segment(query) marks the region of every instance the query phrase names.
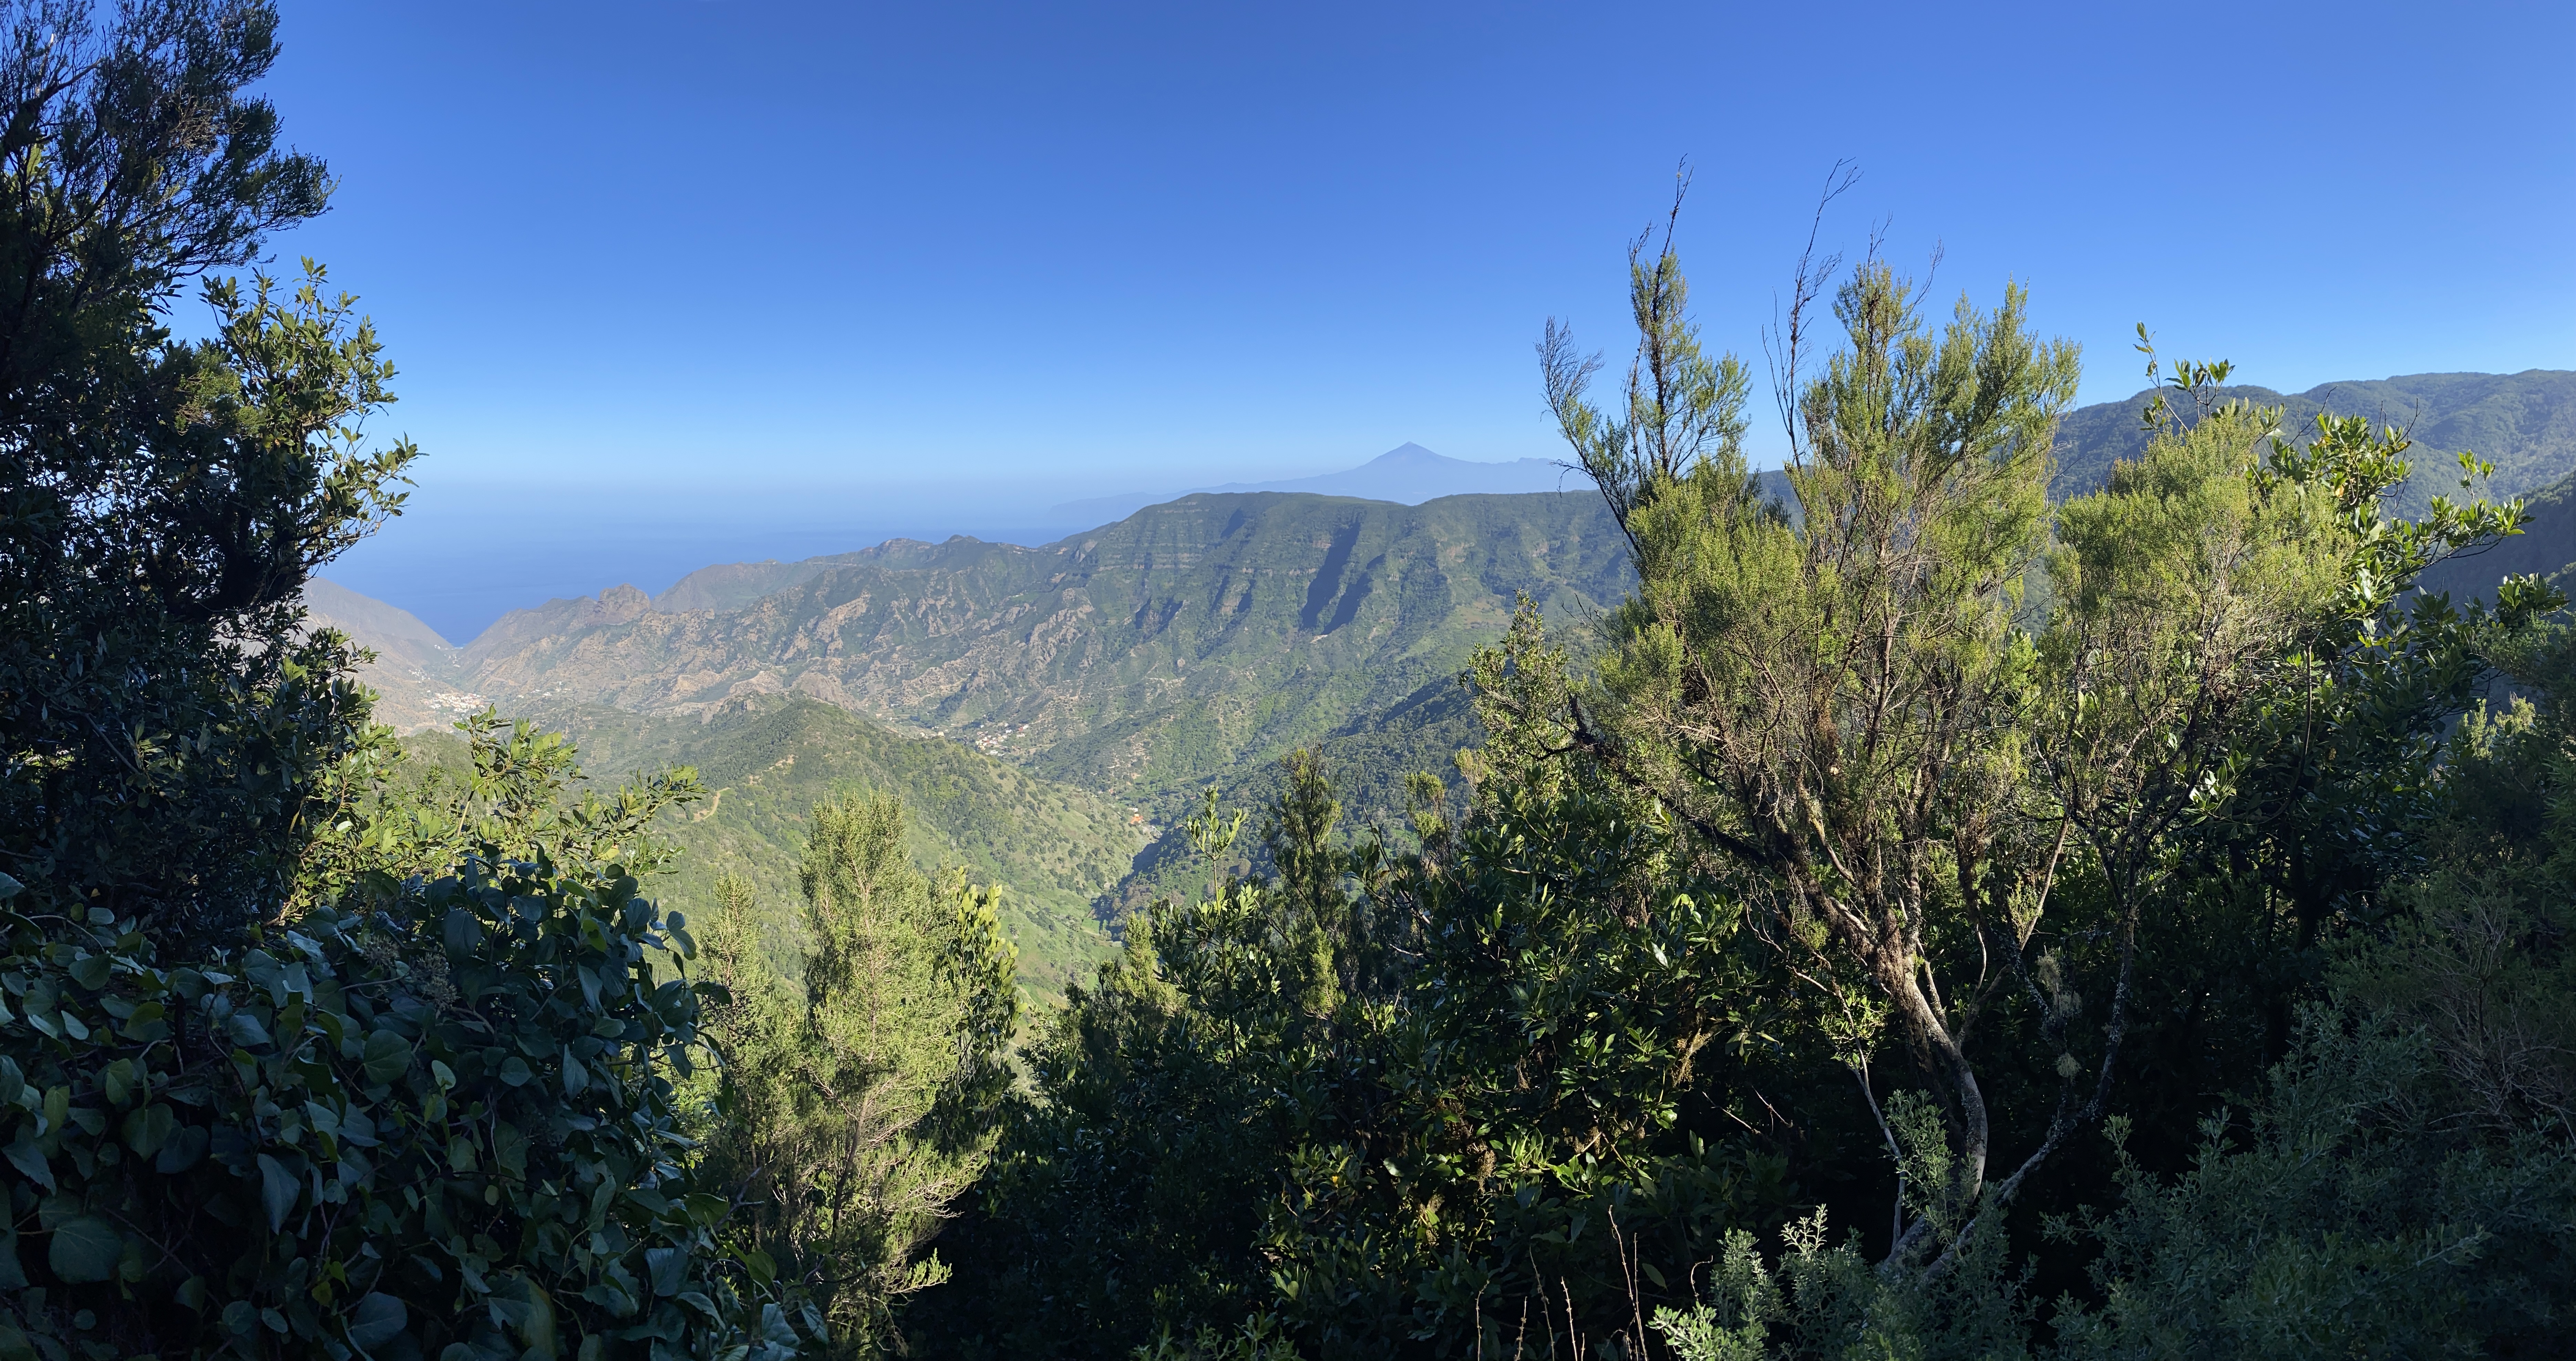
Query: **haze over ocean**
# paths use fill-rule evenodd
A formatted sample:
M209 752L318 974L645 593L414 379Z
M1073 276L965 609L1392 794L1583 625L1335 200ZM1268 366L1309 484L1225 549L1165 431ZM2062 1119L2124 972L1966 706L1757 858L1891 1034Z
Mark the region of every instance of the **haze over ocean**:
M1040 544L1082 527L1049 521L1045 505L979 500L959 492L893 494L846 486L674 498L668 491L578 490L553 507L533 503L527 488L454 486L434 482L415 492L412 510L325 570L324 575L360 593L398 604L461 646L509 609L535 606L550 598L592 595L623 582L657 595L690 571L715 563L799 558L855 550L898 537L937 541L958 533L993 541Z

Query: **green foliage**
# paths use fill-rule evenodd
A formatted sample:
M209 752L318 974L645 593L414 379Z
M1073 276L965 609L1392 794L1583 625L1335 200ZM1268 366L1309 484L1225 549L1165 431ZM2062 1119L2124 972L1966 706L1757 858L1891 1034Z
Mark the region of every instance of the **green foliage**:
M11 1322L50 1358L135 1351L411 1355L604 1355L631 1345L712 1357L756 1325L713 1236L727 1206L695 1183L672 1084L697 1040L697 995L685 979L657 979L654 960L694 949L682 922L642 899L632 865L610 857L664 804L687 793L685 780L623 791L616 818L560 812L570 753L521 729L504 743L488 719L472 726L478 775L459 802L490 814L459 843L447 811L390 805L349 837L392 865L453 859L442 878L398 880L372 866L332 901L248 933L238 945L170 959L143 923L95 908L83 919L12 914L0 978L14 1009L0 1031L0 1086L17 1114L11 1233L44 1239L42 1269L22 1250L0 1260L27 1276Z
M584 863L620 863L637 877L668 873L679 851L653 832L665 814L705 795L695 770L682 766L640 776L607 792L584 786L578 750L566 737L523 720L507 723L488 709L456 723L456 745L463 759L452 766L414 756L379 728L317 783L321 827L303 850L296 901L329 904L361 886L442 874L472 854L528 861L544 856Z
M1417 842L1408 823L1412 781L1426 775L1436 776L1449 798L1467 793L1459 759L1483 745L1484 735L1469 694L1456 677L1444 677L1423 686L1387 710L1358 717L1311 746L1346 810L1337 823L1341 839L1380 833L1391 846L1411 848ZM1116 917L1140 915L1156 901L1209 892L1213 882L1204 858L1192 844L1188 819L1181 819L1134 857L1133 868L1116 888L1111 905ZM1288 764L1284 757L1211 784L1222 806L1239 810L1268 807L1284 794ZM1220 869L1237 873L1270 870L1264 849L1249 837Z
M2167 1184L2122 1161L2123 1204L2111 1214L2087 1216L2082 1231L2103 1247L2093 1271L2101 1304L2062 1303L2054 1323L2069 1356L2213 1356L2494 1354L2552 1336L2576 1244L2576 1148L2564 1132L2522 1127L2493 1138L2459 1126L2427 1037L2320 1009L2308 1013L2297 1050L2272 1073L2269 1093L2236 1139L2222 1114L2206 1123L2204 1145L2189 1172Z
M206 283L213 333L191 344L172 339L167 312L187 278L257 259L263 233L321 212L328 179L319 161L279 149L275 112L245 92L275 60L275 13L267 4L130 6L102 29L84 4L13 6L0 41L0 81L21 94L0 153L0 271L18 302L0 332L0 652L0 862L46 910L79 918L92 908L199 941L218 940L273 908L293 875L307 790L358 739L365 711L334 637L298 638L296 600L307 573L395 509L409 444L366 452L359 426L392 397L373 330L309 263L299 285Z
M12 6L0 44L0 81L17 93L0 153L0 270L18 301L0 335L0 787L0 1114L8 1173L0 1354L25 1361L145 1354L423 1357L778 1354L785 1316L738 1291L713 1235L724 1202L696 1190L670 1084L697 1039L692 985L655 969L690 952L686 930L642 898L637 876L657 863L641 828L691 786L677 777L569 807L570 751L529 732L474 731L475 773L448 790L412 786L354 684L345 639L304 629L299 597L310 572L398 509L409 444L369 451L362 428L393 377L369 325L310 263L299 283L206 281L212 333L177 343L167 313L187 279L259 259L262 234L320 212L328 181L320 162L280 150L275 112L247 93L275 61L276 13L265 3L124 5L103 25L80 2Z
M1550 766L1522 765L1489 777L1463 823L1426 778L1415 820L1419 854L1335 843L1336 798L1313 758L1293 758L1264 830L1274 878L1224 878L1198 902L1166 902L1130 927L1126 950L1031 1049L1039 1096L1006 1133L983 1211L963 1226L957 1298L925 1300L930 1345L1059 1355L1268 1346L1272 1325L1327 1353L1492 1345L1517 1328L1531 1344L1642 1329L1641 1301L1685 1300L1691 1265L1736 1224L1773 1220L1790 1204L1781 1164L1727 1135L1760 1108L1721 1077L1758 1060L1767 1018L1735 904L1673 857L1674 829L1598 784L1567 783ZM1564 659L1538 650L1536 613L1526 612L1512 654L1485 659L1484 673L1545 676ZM1211 808L1190 829L1212 866L1229 858L1234 828Z
M2406 518L2425 514L2431 496L2451 490L2451 459L2462 451L2476 451L2497 466L2484 491L2497 498L2528 497L2576 468L2576 372L2534 369L2512 374L2438 373L2327 383L2296 394L2219 379L2211 394L2218 401L2281 410L2283 431L2295 440L2321 416L2396 426L2432 456L2390 494L2391 511ZM2138 458L2152 432L2142 428L2136 417L2164 386L2152 373L2149 389L2124 400L2095 404L2069 412L2060 425L2055 493L2068 498L2099 490L2115 463ZM2507 569L2485 569L2482 585L2490 587Z
M1733 354L1710 358L1699 344L1698 326L1688 316L1688 285L1671 241L1687 186L1686 178L1677 190L1660 247L1647 265L1645 234L1630 245L1628 263L1631 312L1640 340L1623 385L1624 411L1608 416L1584 400L1589 380L1600 368L1599 356L1578 356L1569 330L1550 319L1540 349L1547 398L1561 430L1634 546L1641 546L1629 522L1638 511L1685 479L1702 475L1703 465L1737 481L1737 495L1753 494L1742 451L1747 372Z
M894 1310L905 1297L947 1278L946 1265L924 1250L985 1163L996 1106L1011 1084L1005 1053L1016 1021L1016 957L1000 930L994 893L969 886L961 870L932 881L905 858L905 810L889 796L864 796L816 805L801 875L807 901L806 946L796 983L766 965L749 884L728 878L718 886L718 913L705 941L710 971L726 990L705 1035L718 1063L700 1173L729 1195L724 1237L746 1258L772 1270L812 1341L842 1355L877 1355L898 1342Z
M1972 1197L1989 1157L1994 1121L1965 1040L2009 974L1982 968L1966 983L1927 972L1934 952L1953 941L1987 957L1989 923L2035 920L2053 872L2047 838L2027 835L2015 816L2030 754L2014 716L2033 681L2031 646L2014 629L2024 581L2048 541L2045 495L2053 420L2073 395L2075 352L2026 335L2018 290L1990 317L1961 303L1945 328L1927 326L1910 285L1873 261L1856 270L1833 303L1847 345L1803 388L1792 373L1797 444L1786 475L1799 509L1793 518L1760 503L1731 444L1639 486L1606 488L1634 544L1640 589L1612 620L1591 719L1575 695L1557 717L1564 743L1665 807L1729 867L1719 880L1772 908L1764 932L1833 1003L1849 1062L1863 1064L1881 1029L1922 1059L1959 1152L1958 1174ZM1644 352L1681 357L1654 337L1683 323L1632 280ZM1547 380L1569 443L1584 450L1589 410L1549 364Z
M749 883L764 918L764 937L780 946L769 962L792 978L798 969L793 905L801 896L796 870L808 838L810 808L856 786L900 798L906 810L906 852L916 864L958 866L997 890L1004 927L1021 952L1022 980L1036 1004L1049 1005L1115 947L1094 914L1094 903L1126 873L1144 837L1126 807L1096 794L1048 780L955 742L901 736L846 711L800 696L730 705L703 721L616 713L592 707L542 710L543 718L578 741L596 771L641 774L675 764L697 770L710 791L707 801L665 815L657 829L678 852L668 893L675 901L712 904L717 881L729 875Z
M2327 1353L2525 1346L2548 1326L2568 1222L2566 868L2543 844L2568 781L2544 616L2564 602L2534 582L2507 583L2492 610L2408 594L2428 568L2521 532L2520 508L2432 499L2417 519L2391 519L2388 499L2411 475L2402 434L2337 418L2290 442L2276 412L2221 400L2225 365L2184 365L2100 489L2054 508L2044 495L2075 356L2025 334L2020 295L1932 326L1891 270L1865 261L1835 297L1845 347L1805 382L1795 370L1809 279L1789 323L1790 506L1766 502L1741 460L1741 373L1699 351L1670 251L1630 268L1639 353L1615 417L1586 404L1590 362L1553 326L1541 351L1552 406L1630 540L1639 584L1579 666L1528 603L1469 673L1485 747L1459 764L1474 786L1465 808L1421 774L1407 840L1341 838L1341 800L1311 753L1278 764L1259 856L1243 855L1215 796L1174 834L1199 852L1203 895L1157 903L1031 1050L1035 1092L1011 1114L984 1198L956 1236L958 1279L920 1302L918 1344L937 1355L2013 1356L2039 1351L2045 1312L2066 1355ZM2471 707L2499 664L2543 700L2487 717ZM2043 1221L2071 1248L2015 1264Z

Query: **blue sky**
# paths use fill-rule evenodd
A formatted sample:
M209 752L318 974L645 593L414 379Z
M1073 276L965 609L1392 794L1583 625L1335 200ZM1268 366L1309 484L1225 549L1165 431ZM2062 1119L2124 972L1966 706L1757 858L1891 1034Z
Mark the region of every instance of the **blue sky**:
M1890 256L1918 268L1940 248L1936 292L1991 302L2008 276L2031 286L2036 324L2084 344L2087 401L2139 387L2129 329L2144 320L2172 354L2233 358L2246 379L2284 389L2406 372L2576 366L2576 5L2239 5L2216 10L2068 5L1260 5L384 4L285 0L284 59L269 85L292 139L342 177L332 214L273 243L281 259L317 255L376 318L403 377L382 428L424 445L419 514L339 575L395 580L498 523L538 523L525 503L559 487L593 494L588 544L722 522L724 544L850 547L886 532L1002 532L1054 498L1344 468L1406 440L1474 460L1554 455L1529 348L1550 314L1616 350L1625 241L1661 211L1682 156L1698 174L1678 239L1711 340L1754 355L1830 165L1847 157L1865 176L1826 218L1825 245L1855 249L1883 222ZM568 547L548 591L615 584Z

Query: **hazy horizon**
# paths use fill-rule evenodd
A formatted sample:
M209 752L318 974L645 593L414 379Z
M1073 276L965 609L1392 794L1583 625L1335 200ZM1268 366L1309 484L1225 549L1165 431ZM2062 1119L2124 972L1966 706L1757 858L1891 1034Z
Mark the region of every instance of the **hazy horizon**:
M2254 5L2225 17L2223 62L2187 56L2125 10L1865 4L1835 22L1872 40L1814 56L1807 15L1773 6L1114 8L544 3L390 7L283 0L282 59L263 85L293 145L326 158L338 184L328 215L269 241L273 269L313 256L377 323L400 400L370 430L421 444L416 513L331 570L463 629L504 586L513 604L674 574L669 562L854 549L889 535L1043 535L1061 501L1335 472L1405 440L1472 462L1561 457L1531 350L1550 317L1624 365L1626 247L1668 210L1685 159L1693 186L1674 235L1706 343L1753 366L1752 453L1779 455L1762 345L1812 228L1819 254L1879 252L1926 285L1927 310L2027 286L2031 329L2084 347L2083 403L2122 398L2141 385L2132 327L2145 322L2169 357L2233 360L2240 380L2284 391L2388 374L2576 367L2576 90L2558 68L2576 44L2576 6ZM566 526L513 508L512 499L568 487L599 523ZM1861 178L1818 217L1818 193L1839 164ZM204 322L193 299L172 312L183 335Z

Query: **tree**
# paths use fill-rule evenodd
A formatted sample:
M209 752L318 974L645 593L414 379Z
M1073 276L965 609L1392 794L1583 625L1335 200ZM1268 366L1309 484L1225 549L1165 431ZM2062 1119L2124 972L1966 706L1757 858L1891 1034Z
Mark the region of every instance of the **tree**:
M2014 630L2026 579L2047 543L2046 489L2054 418L2074 394L2075 351L2027 336L2017 288L1990 317L1961 304L1945 329L1927 329L1911 286L1875 260L1859 267L1834 302L1848 347L1796 395L1789 481L1799 506L1793 518L1756 503L1736 440L1699 453L1694 463L1606 489L1635 546L1639 591L1612 619L1596 720L1574 699L1569 743L1672 809L1710 850L1724 856L1809 984L1839 1007L1847 1055L1866 1086L1865 1053L1889 1023L1935 1091L1955 1143L1962 1188L1973 1198L1991 1149L1992 1121L1968 1043L2001 978L1992 970L1944 982L1933 952L1970 941L2041 868L2015 812L2029 757L2013 718L2032 677L2033 652ZM1689 385L1680 290L1656 282L1679 269L1667 248L1663 267L1631 271L1642 368L1676 367L1654 390ZM1555 333L1543 349L1550 393L1570 444L1589 450L1600 421L1566 381Z
M204 942L219 939L276 907L294 873L306 803L319 777L359 740L365 712L336 637L300 637L298 596L307 574L400 505L393 488L416 452L405 442L368 452L360 427L391 396L374 331L311 265L299 284L208 282L215 333L193 344L172 340L166 316L189 278L256 260L264 234L321 212L330 182L320 161L279 149L275 111L247 93L276 59L276 13L268 4L170 0L128 7L102 29L80 2L12 5L0 45L0 367L0 867L50 912L108 911Z
M1961 301L1943 328L1925 323L1913 287L1873 257L1853 270L1833 299L1844 346L1813 379L1782 375L1793 508L1758 505L1742 459L1731 366L1701 358L1668 243L1654 269L1631 260L1631 300L1640 335L1624 423L1591 409L1568 337L1552 325L1540 350L1548 394L1563 430L1629 534L1640 587L1608 621L1597 686L1568 692L1554 749L1595 763L1675 815L1759 913L1764 933L1833 1014L1828 1025L1900 1165L1915 1160L1880 1104L1868 1063L1883 1034L1895 1040L1936 1101L1947 1143L1941 1203L2007 1202L2072 1133L2102 1117L2132 1013L2140 919L2167 873L2188 860L2185 832L2233 798L2269 715L2357 670L2420 699L2398 726L2421 734L2475 681L2468 624L2436 602L2403 640L2398 595L2432 561L2519 529L2514 508L2440 503L2421 525L2382 520L2379 498L2405 477L2402 437L2330 420L2304 448L2279 438L2276 413L2203 401L2189 419L2156 402L2148 448L2104 489L2053 511L2046 499L2055 418L2075 390L2075 350L2027 336L2018 288L1990 315ZM2056 1108L2010 1173L1989 1179L1999 1123L1972 1047L1982 1025L2025 1005L2057 1068ZM1902 1183L1891 1262L1943 1241L1936 1275L1985 1216L1909 1215ZM2227 372L2222 364L2179 372L2176 389L2202 398ZM2079 969L2109 1004L2080 1027ZM1797 336L1813 286L1802 271L1788 329Z
M751 889L739 880L722 881L708 948L712 975L727 991L706 1036L718 1063L704 1170L730 1188L730 1235L759 1273L774 1275L799 1305L809 1337L843 1355L874 1355L897 1341L895 1311L905 1298L948 1277L948 1268L928 1247L986 1163L997 1106L1011 1083L1005 1052L1016 1020L1016 955L997 925L995 893L969 885L961 869L933 879L913 869L903 854L904 810L892 797L863 795L815 805L801 876L808 909L799 977L792 981L770 971L752 925Z
M0 1241L0 1282L15 1289L0 1319L0 1354L312 1355L439 1355L444 1349L598 1355L612 1341L653 1337L673 1353L709 1357L750 1340L768 1361L786 1353L759 1340L763 1299L715 1251L723 1203L695 1181L674 1086L698 1040L698 996L686 977L657 977L657 961L684 966L693 946L684 922L643 899L634 867L657 859L641 831L663 808L696 792L686 772L636 786L566 813L574 753L519 726L505 741L490 720L468 724L478 774L419 802L393 797L348 810L338 834L371 858L326 899L186 955L166 949L146 922L94 908L78 919L0 911L0 980L13 1011L0 1025L0 1109L10 1120L11 1217Z
M785 1321L715 1254L716 1199L694 1189L671 1084L697 1040L697 995L685 976L689 934L640 893L659 855L642 828L695 785L679 774L571 807L572 750L521 729L475 726L476 773L457 789L411 790L334 633L306 633L299 597L310 572L398 510L408 442L370 449L362 426L392 398L373 328L309 261L299 281L203 279L213 334L180 343L168 314L190 279L258 262L265 234L320 213L330 184L320 161L280 149L275 111L249 94L277 56L275 8L255 0L137 0L102 24L78 0L26 0L0 18L0 759L0 1109L6 1120L6 1234L0 1234L0 1356L582 1354L638 1343L677 1355L778 1357Z

